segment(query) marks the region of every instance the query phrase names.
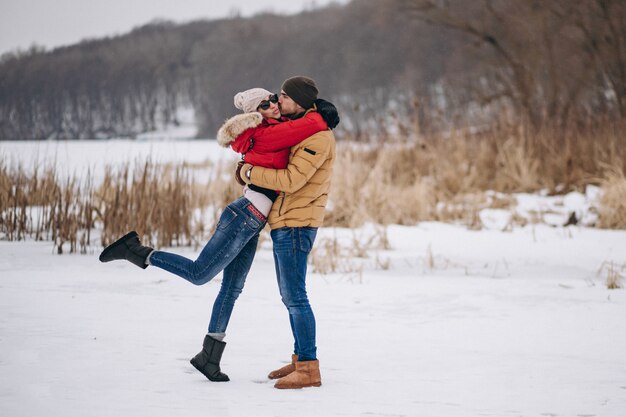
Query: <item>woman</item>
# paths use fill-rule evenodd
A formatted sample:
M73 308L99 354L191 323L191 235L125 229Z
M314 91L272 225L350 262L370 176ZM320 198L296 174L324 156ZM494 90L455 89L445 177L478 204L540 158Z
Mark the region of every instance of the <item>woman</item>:
M220 291L214 303L207 334L204 339L202 351L191 360L192 365L212 381L228 381L229 377L220 371L220 361L226 344L223 339L235 302L242 290L256 251L259 234L265 224L273 202L277 196L277 191L248 185L244 190L244 195L227 206L221 215L214 234L195 261L169 252L159 251L141 245L137 233L133 231L107 247L99 257L102 262L125 259L144 269L149 265L155 266L177 275L196 285L201 285L209 281L223 270L223 279ZM290 147L318 132L329 128L319 112L310 112L298 120L282 121L277 96L264 89L256 88L236 94L234 99L236 107L245 112L228 120L218 131L218 141L223 147L232 146L234 150L243 153L244 161L276 169L287 168ZM326 114L334 127L337 117L335 108L329 103L323 102Z

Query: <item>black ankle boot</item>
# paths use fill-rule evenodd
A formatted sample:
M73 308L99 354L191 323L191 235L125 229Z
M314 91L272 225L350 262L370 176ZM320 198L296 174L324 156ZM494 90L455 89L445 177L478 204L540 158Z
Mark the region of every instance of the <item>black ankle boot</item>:
M202 351L197 354L190 362L193 366L210 380L214 382L222 382L229 381L229 377L225 374L221 372L220 366L220 362L226 343L215 339L208 335L206 335L204 339Z
M109 262L115 260L127 260L143 269L147 268L146 260L149 254L154 250L150 247L142 246L139 240L138 235L135 231L132 231L104 249L99 258L100 262Z

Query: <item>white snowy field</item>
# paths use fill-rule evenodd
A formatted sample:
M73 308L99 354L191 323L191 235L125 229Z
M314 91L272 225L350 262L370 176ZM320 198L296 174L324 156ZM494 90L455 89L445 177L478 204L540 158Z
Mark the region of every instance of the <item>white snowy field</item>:
M98 263L96 248L90 255L53 255L50 242L0 242L0 416L393 416L580 416L621 417L626 409L626 290L607 290L605 271L597 273L605 261L621 265L626 261L626 232L571 227L566 229L540 226L515 229L511 232L479 231L435 223L424 223L414 227L390 226L388 235L392 249L369 254L361 274L310 274L307 285L318 323L318 353L322 371L323 387L292 391L275 390L265 374L289 359L292 343L287 314L279 298L274 276L270 240L263 243L236 308L227 335L222 369L232 378L228 383L210 383L187 362L200 349L214 298L219 288L219 278L198 288L179 278L152 267L144 271L126 262ZM341 229L321 229L318 241L329 238L350 239L354 232ZM374 257L391 262L387 270L376 269ZM365 237L372 233L373 227L367 226L355 232ZM197 252L190 249L173 249L194 258Z

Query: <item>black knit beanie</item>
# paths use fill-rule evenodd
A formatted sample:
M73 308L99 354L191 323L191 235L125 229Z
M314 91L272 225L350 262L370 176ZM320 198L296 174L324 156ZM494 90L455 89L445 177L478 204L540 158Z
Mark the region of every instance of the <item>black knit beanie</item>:
M314 102L317 98L318 90L314 80L308 77L302 76L296 76L286 79L281 87L284 92L299 105L305 109L312 108Z

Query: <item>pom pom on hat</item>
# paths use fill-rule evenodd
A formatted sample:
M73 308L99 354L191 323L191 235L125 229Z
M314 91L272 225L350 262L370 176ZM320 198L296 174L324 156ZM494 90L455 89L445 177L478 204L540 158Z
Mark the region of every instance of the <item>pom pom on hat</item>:
M236 108L243 111L244 113L248 113L256 111L259 105L262 101L267 99L269 95L274 94L269 91L262 88L254 88L238 93L234 97L234 104Z

